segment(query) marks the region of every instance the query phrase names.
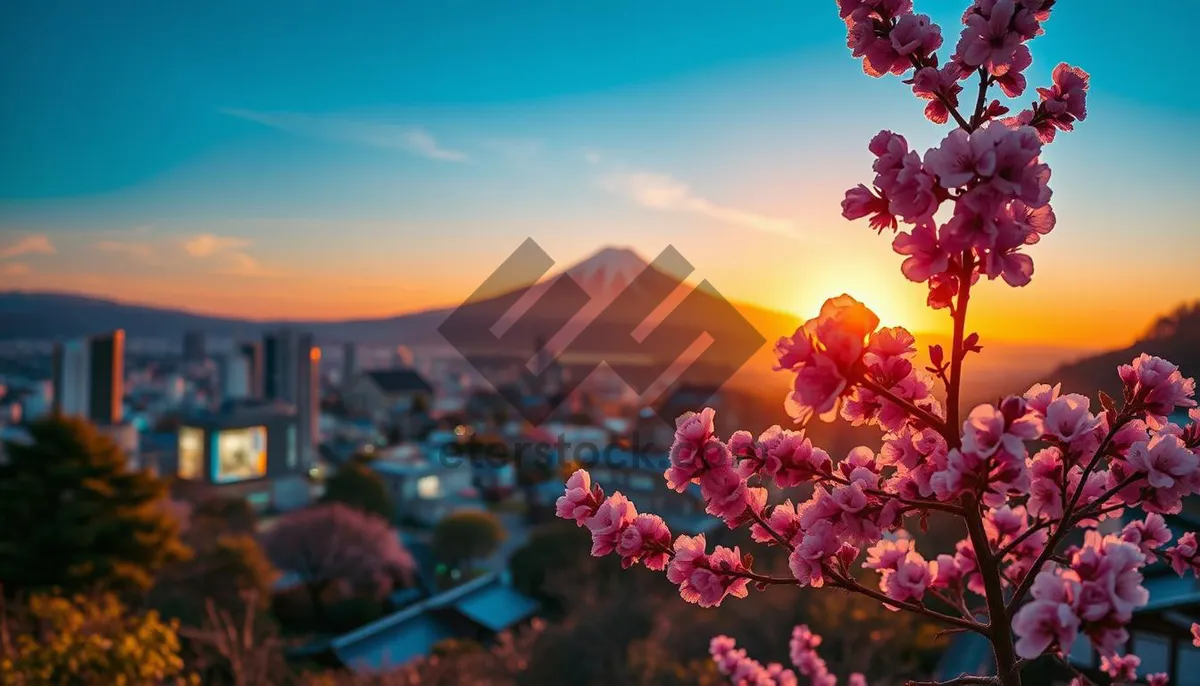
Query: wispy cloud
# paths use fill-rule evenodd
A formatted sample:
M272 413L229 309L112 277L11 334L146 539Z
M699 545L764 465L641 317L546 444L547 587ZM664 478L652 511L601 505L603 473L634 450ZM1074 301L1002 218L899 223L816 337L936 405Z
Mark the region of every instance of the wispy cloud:
M18 262L7 263L0 264L0 276L17 276L29 274L33 271L29 264Z
M465 161L469 158L466 153L443 146L430 131L418 126L403 125L379 120L283 112L264 112L233 108L226 108L221 110L225 114L298 135L309 136L379 148L403 151L430 159L451 162Z
M249 254L242 252L231 252L221 258L222 265L217 268L215 273L219 275L256 278L270 278L284 276L282 272L265 267Z
M48 255L56 253L56 248L48 236L44 234L29 234L6 244L0 244L0 259L9 259L25 255L43 254Z
M251 245L250 240L234 237L220 236L209 233L201 233L186 239L183 244L184 249L191 257L205 258L221 252L244 249Z
M792 220L757 213L734 207L719 204L697 195L688 184L668 175L642 171L606 175L600 182L603 187L644 207L656 210L689 213L705 216L728 224L762 232L789 235L795 235L795 225Z
M96 242L94 246L99 251L116 254L125 255L143 260L148 260L153 259L155 252L154 246L148 243L141 242L110 240Z
M192 257L211 262L214 266L214 274L226 276L249 277L259 277L263 278L285 276L282 272L266 267L246 251L252 244L251 240L229 236L220 236L209 233L202 233L191 236L183 242L184 251Z

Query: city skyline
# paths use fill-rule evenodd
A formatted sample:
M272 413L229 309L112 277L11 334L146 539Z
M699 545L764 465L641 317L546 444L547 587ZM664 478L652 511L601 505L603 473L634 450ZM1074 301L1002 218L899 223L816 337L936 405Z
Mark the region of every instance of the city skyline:
M920 331L943 331L946 319L923 309L924 290L903 280L887 239L840 218L841 193L864 180L865 144L846 151L835 141L863 141L890 122L921 150L948 132L926 123L903 83L873 84L845 52L835 13L797 3L733 9L710 4L649 8L627 3L600 11L532 2L517 11L467 4L453 8L371 6L352 19L301 8L284 17L252 10L237 23L225 21L232 4L184 10L137 2L118 18L84 8L64 17L37 6L5 8L0 31L5 91L24 95L4 104L0 150L10 162L0 173L0 290L56 290L213 314L261 319L320 320L384 316L458 304L526 237L534 237L564 267L608 245L626 245L650 260L670 243L730 299L811 317L824 298L849 291L892 322ZM1163 64L1180 63L1183 47L1123 28L1115 2L1057 7L1051 23L1081 27L1041 37L1030 83L1044 86L1054 65L1067 58L1091 71L1093 118L1048 153L1059 224L1053 239L1032 248L1039 275L1026 289L981 288L971 325L987 338L1100 347L1127 344L1157 315L1200 295L1192 264L1200 238L1186 191L1199 179L1178 146L1197 119L1197 97L1166 70L1145 70L1080 37L1105 33L1121 36L1131 55L1153 48ZM958 3L926 2L919 8L946 25L957 20ZM1176 248L1144 259L1125 242L1135 228L1139 239Z

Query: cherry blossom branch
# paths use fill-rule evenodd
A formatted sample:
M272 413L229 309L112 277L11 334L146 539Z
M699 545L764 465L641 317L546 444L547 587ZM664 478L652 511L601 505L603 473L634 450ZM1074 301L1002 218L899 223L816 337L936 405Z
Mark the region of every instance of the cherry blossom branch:
M1065 537L1072 527L1073 510L1084 490L1088 476L1105 454L1117 432L1131 419L1123 414L1116 419L1090 461L1084 470L1069 503L1064 506L1063 515L1048 540L1046 546L1032 565L1019 586L1014 592L1007 606L1009 610L1017 607L1031 588L1038 573L1044 565L1051 557L1059 544Z
M937 431L945 437L949 432L949 428L946 422L931 413L900 397L874 380L864 377L861 382L864 387L881 396L905 410L909 415L922 421Z
M1000 684L998 677L983 677L964 674L960 676L946 681L911 681L905 682L905 686L963 686L979 684Z
M935 91L934 96L939 100L962 129L971 132L973 128L970 123L959 112L956 104L940 92ZM909 59L918 72L926 66L917 54L912 54Z
M862 492L867 495L891 499L907 507L918 510L925 509L941 511L961 516L964 512L962 508L951 503L921 499L908 499L897 494L878 489L865 488ZM851 481L833 474L825 474L822 479L842 485L850 485Z
M958 610L963 617L967 619L974 619L974 615L967 606L960 588L957 598L952 598L947 594L936 588L929 589L934 596Z
M753 507L747 507L747 510L756 523L768 532L778 543L786 548L790 551L794 551L794 545L771 527Z
M947 439L952 447L961 447L961 438L958 433L959 421L959 406L961 387L962 364L965 353L963 342L965 335L966 313L970 297L971 279L974 269L974 256L969 248L962 252L962 269L959 275L959 293L954 313L953 334L950 375L951 383L947 393L947 425L949 429Z
M851 578L845 576L835 575L829 581L829 587L837 588L869 597L888 606L900 608L951 625L986 636L986 627L978 622L942 613L919 604L908 601L899 601L891 598L880 592L860 584Z
M988 625L982 630L992 643L999 683L1004 684L1019 684L1018 660L1010 627L1010 617L1005 601L1003 581L1001 577L999 560L994 558L983 523L979 502L972 493L961 497L968 536L976 555L980 575L984 585L984 593L988 614ZM961 255L961 270L959 274L959 290L953 317L953 338L951 356L950 387L947 400L947 424L952 430L948 440L951 447L961 448L961 437L958 433L960 410L959 406L962 382L962 365L966 352L964 344L966 320L975 263L973 252L968 247Z
M988 88L990 84L990 77L986 68L981 66L978 70L979 78L979 85L975 110L971 120L971 127L970 131L977 129L982 123Z

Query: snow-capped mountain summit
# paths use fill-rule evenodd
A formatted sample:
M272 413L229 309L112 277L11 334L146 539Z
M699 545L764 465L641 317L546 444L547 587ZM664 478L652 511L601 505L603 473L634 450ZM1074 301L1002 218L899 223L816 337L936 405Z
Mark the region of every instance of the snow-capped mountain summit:
M591 297L614 297L628 286L648 265L647 261L630 248L609 246L600 250L584 260L566 269L565 273L572 277Z

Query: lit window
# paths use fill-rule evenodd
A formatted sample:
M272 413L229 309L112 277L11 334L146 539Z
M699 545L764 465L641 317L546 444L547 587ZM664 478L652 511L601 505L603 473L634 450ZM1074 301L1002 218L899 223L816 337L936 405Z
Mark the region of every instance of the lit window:
M177 473L180 479L192 480L200 478L203 473L203 430L191 427L184 427L179 430L178 443L178 459Z
M418 497L424 499L433 499L438 497L440 493L440 481L436 475L428 475L418 479L416 484Z

